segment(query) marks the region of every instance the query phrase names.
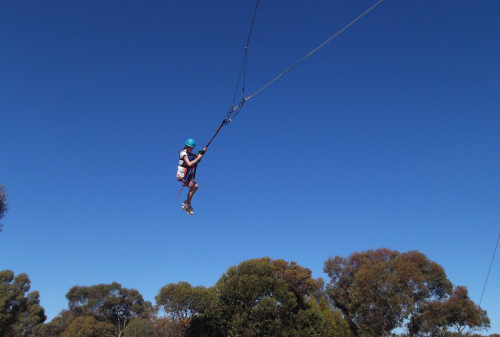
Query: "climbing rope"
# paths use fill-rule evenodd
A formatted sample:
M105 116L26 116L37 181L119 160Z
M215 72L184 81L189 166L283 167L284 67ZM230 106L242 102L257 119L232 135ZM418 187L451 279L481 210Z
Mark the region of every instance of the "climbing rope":
M246 76L246 63L248 48L253 27L256 15L259 0L257 0L252 21L249 34L248 36L243 59L238 78L232 104L230 109L227 113L225 119L221 123L213 136L210 140L205 147L206 149L210 145L213 140L217 135L222 127L230 122L238 113L241 109L245 101L244 96L244 91ZM182 186L176 198L178 198L184 187L188 185L190 179L195 179L197 167L200 161L192 168L192 171L185 178ZM234 105L242 74L243 74L242 93L242 100L235 108Z
M245 97L244 88L246 73L246 62L248 47L258 5L259 0L257 1L247 42L238 80L232 104L230 109L227 113L225 118L218 127L214 135L207 144L206 147L208 147L219 132L221 128L231 122L241 110L245 102L263 90L287 72L303 61L352 25L382 2L384 0L379 0L378 2L355 19L323 43L301 59L288 68L260 89L248 97ZM243 72L242 98L241 102L235 107L234 104L242 74Z
M233 108L237 93L242 73L243 73L242 95L243 100L244 98L244 94L246 75L246 62L247 58L248 48L253 27L256 15L259 2L259 0L257 0L255 8L251 25L245 48L245 50L243 59L236 87L231 108Z
M232 121L233 118L238 114L246 100L244 92L245 88L246 72L246 63L250 39L254 24L258 6L260 0L257 0L254 12L246 45L242 63L236 86L235 92L230 110L227 113L225 119L221 123L217 129L214 135L210 140L205 147L208 148L208 147L219 132L222 127ZM242 74L243 74L242 93L242 99L240 103L236 107L234 106Z

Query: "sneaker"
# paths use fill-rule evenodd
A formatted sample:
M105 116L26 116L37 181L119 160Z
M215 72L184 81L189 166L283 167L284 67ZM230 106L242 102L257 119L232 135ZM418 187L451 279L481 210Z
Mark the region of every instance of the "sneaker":
M195 214L193 212L193 207L192 209L191 205L187 204L187 201L183 201L185 202L182 202L182 209L187 213L190 215L191 215Z

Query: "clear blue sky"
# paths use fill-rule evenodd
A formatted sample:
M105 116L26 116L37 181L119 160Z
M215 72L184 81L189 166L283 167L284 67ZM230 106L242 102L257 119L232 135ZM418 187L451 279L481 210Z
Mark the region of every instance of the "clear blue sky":
M194 285L212 286L227 268L244 260L266 256L293 261L311 269L314 277L327 277L321 270L327 257L383 247L400 251L419 250L444 267L454 285L466 285L473 300L479 301L500 227L500 2L496 0L384 1L365 17L246 103L238 117L218 134L197 172L200 189L193 200L194 217L180 210L183 198L175 199L181 185L175 179L178 152L187 138L194 138L200 146L206 144L230 107L254 9L255 1L37 1L7 0L0 3L0 181L8 191L11 203L0 238L0 268L28 274L50 320L68 305L64 295L73 286L115 282L138 290L152 303L159 289L170 282L187 281ZM312 1L260 1L248 53L246 95L252 94L377 2L362 0ZM500 256L496 257L482 303L492 321L491 333L500 333Z

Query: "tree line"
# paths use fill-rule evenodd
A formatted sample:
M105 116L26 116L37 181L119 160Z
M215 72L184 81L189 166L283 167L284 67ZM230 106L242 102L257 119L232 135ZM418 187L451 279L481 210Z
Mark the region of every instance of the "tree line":
M7 194L3 185L0 182L0 219L2 219L5 215L5 214L8 210L8 201ZM0 224L0 232L2 232L2 224Z
M162 287L154 298L155 304L144 300L138 290L125 288L118 283L72 287L67 293L68 307L60 312L51 322L45 323L46 317L37 291L30 292L30 281L26 274L15 275L11 270L0 271L0 337L29 336L52 337L180 337L264 336L399 337L436 337L481 336L478 332L486 330L491 326L486 312L471 300L465 286L453 286L442 266L430 260L422 252L412 251L402 253L385 248L353 253L346 257L340 256L330 257L325 261L323 270L328 275L328 283L321 278L313 279L311 270L295 263L267 257L247 260L229 268L212 287L193 286L187 282L170 283ZM489 337L500 337L497 333Z

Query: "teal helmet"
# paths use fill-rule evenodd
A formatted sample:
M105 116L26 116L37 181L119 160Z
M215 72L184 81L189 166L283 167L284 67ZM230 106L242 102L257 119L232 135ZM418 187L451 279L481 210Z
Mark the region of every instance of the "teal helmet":
M195 140L190 138L191 139L187 139L185 143L185 145L190 147L194 148L196 144Z

